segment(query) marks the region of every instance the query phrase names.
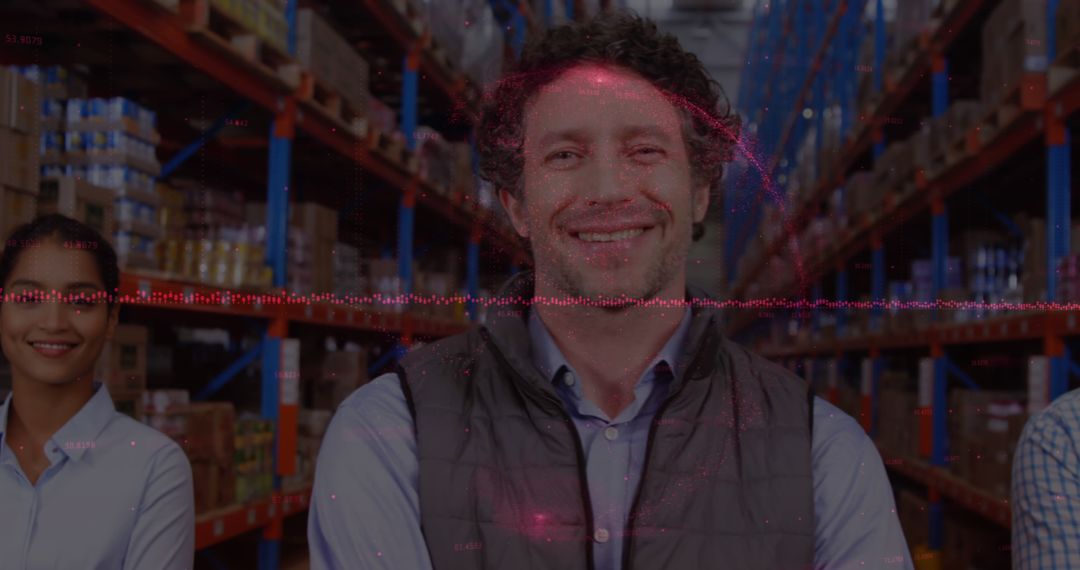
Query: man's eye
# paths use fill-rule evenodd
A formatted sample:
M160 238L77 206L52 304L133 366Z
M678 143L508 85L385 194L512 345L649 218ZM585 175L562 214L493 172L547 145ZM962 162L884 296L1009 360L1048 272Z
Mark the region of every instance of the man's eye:
M663 153L661 149L653 147L643 147L634 150L634 155L647 156L659 155Z
M91 306L95 304L94 300L88 297L84 296L74 296L68 301L72 304L77 306L86 307Z
M571 151L558 151L548 156L548 160L568 160L577 157L577 154Z
M35 304L41 301L40 295L33 293L19 293L14 295L13 302L20 304Z

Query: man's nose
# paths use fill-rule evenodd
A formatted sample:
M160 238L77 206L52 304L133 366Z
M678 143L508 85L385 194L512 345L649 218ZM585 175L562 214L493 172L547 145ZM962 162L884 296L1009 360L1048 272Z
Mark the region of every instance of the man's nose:
M590 163L588 167L589 174L585 185L583 197L589 204L616 203L631 201L634 193L634 184L626 166L613 153L601 155Z

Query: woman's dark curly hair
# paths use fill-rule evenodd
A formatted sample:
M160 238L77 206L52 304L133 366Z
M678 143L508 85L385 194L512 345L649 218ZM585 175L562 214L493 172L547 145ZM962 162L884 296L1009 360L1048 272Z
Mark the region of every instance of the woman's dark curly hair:
M518 199L522 199L522 175L524 164L524 109L529 98L574 66L584 63L609 65L634 72L650 82L668 97L681 116L695 187L707 184L710 190L716 190L723 173L723 164L731 160L739 129L738 117L732 111L721 86L709 76L698 57L684 50L674 36L659 32L654 22L626 10L602 14L584 23L575 22L551 29L526 45L517 68L485 92L477 132L480 176L500 190L505 189Z

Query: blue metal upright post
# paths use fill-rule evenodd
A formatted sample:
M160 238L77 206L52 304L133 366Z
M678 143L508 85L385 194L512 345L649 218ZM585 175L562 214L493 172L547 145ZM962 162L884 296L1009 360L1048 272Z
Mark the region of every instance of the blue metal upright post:
M949 67L947 58L940 55L935 55L932 59L932 113L934 117L939 117L947 112L949 105Z
M843 303L847 301L848 291L848 275L847 270L840 265L837 270L836 279L836 295L838 303ZM836 312L836 334L839 337L846 326L847 308L839 308Z
M873 73L875 90L880 93L884 91L884 69L886 45L886 31L884 13L883 0L876 0L875 8L874 61ZM882 138L875 141L874 146L874 158L876 159L884 153L885 145L885 140ZM877 117L871 117L871 119L877 119Z
M875 237L873 241L872 258L872 287L871 298L873 303L883 303L885 300L885 283L886 279L885 256L884 246L880 237ZM883 306L876 305L871 309L872 321L872 329L879 333L884 329L882 319L884 311Z
M290 180L291 154L291 143L295 133L296 101L290 97L283 100L282 108L271 125L269 148L267 211L267 255L272 271L274 288L285 288L287 281L288 190ZM277 426L274 438L279 441L285 428L295 430L295 425L285 426L278 424L280 405L279 371L281 356L281 340L287 333L287 323L282 319L273 319L263 338L261 397L261 414L264 419L274 421ZM264 530L258 545L257 566L259 570L277 570L280 559L281 528L279 522L273 522ZM277 448L275 443L274 452L274 488L276 493L280 488Z
M480 242L480 231L478 225L473 231L468 244L467 255L467 269L466 273L467 291L470 300L466 303L467 310L470 321L476 321L478 314L477 307L475 299L478 297L479 289Z
M935 305L933 312L935 321L939 316L939 312L936 308L936 303L940 300L941 292L945 289L947 281L948 231L947 209L940 198L934 198L932 209L932 301Z
M1059 301L1058 280L1059 262L1069 255L1071 224L1071 129L1058 113L1049 117L1045 132L1047 149L1047 254L1047 302ZM1068 392L1070 359L1069 352L1059 338L1054 341L1057 346L1048 351L1050 370L1050 401ZM1056 21L1055 16L1059 0L1050 0L1047 4L1047 61L1054 61L1056 57Z
M411 185L404 189L399 208L398 225L398 271L401 284L401 294L408 298L412 293L413 239L414 231L416 188ZM405 57L403 75L402 98L402 128L409 150L416 149L415 132L417 121L418 85L418 71L422 46L414 45Z

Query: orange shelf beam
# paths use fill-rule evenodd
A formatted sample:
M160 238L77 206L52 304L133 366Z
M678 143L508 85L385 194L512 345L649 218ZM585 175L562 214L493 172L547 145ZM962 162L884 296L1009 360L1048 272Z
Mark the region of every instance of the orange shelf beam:
M203 549L225 541L250 531L265 527L277 520L282 520L287 517L308 510L312 488L308 485L299 490L276 493L270 497L239 505L235 505L196 516L196 549Z

